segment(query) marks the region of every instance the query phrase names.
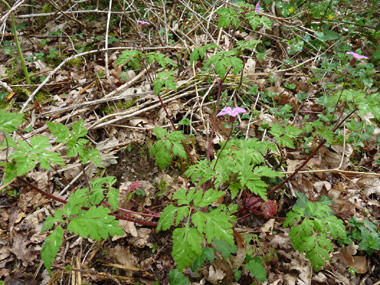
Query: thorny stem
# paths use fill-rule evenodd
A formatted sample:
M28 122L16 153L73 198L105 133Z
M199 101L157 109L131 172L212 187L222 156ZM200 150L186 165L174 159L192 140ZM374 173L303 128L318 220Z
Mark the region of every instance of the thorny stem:
M275 187L269 192L267 193L267 197L275 191L279 189L297 174L309 161L318 151L326 142L326 139L322 139L318 146L301 165L289 176L281 183ZM332 132L335 132L348 118L352 116L353 113L357 111L357 109L355 109L347 115L344 119L339 122L338 120L332 130Z
M47 197L58 202L65 204L67 204L67 201L55 196L40 189L34 185L30 183L24 179L20 177L17 177L17 179L34 190ZM158 224L159 223L153 222L143 221L125 217L117 214L108 214L114 216L118 219L130 221L135 223L150 226L157 226ZM153 216L148 214L136 212L121 208L118 208L118 210L133 214L136 214L148 216ZM89 210L89 208L87 207L81 207L81 209L85 210Z

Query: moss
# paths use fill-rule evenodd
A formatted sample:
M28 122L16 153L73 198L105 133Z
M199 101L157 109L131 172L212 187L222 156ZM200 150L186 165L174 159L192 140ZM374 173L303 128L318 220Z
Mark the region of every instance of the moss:
M83 58L77 57L79 58L75 58L69 61L68 61L67 65L69 66L73 66L77 67L81 65L82 65L83 60L81 59Z

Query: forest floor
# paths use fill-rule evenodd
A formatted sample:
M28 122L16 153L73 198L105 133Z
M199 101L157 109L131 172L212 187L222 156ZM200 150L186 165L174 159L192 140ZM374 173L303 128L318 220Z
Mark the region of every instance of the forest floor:
M22 0L13 4L17 35L30 77L27 83L13 35L11 17L6 6L1 6L0 101L2 110L25 115L23 122L12 138L28 142L38 136L48 137L53 147L65 160L65 167L55 165L49 171L38 164L0 188L0 284L185 284L189 281L193 284L298 284L379 284L380 280L380 68L380 14L378 1L271 1L254 2L250 7L238 8L236 1L80 1L36 1L32 5ZM263 178L266 188L256 192L241 183L235 196L230 182L239 174L218 185L225 194L200 212L211 211L219 205L235 205L239 211L234 213L233 232L235 245L229 248L203 240L202 247L211 247L216 256L177 272L178 263L173 258L173 228L157 231L160 214L171 204L178 206L174 194L180 189L206 187L185 173L192 161L172 155L166 168L158 166L161 156L153 157L151 149L158 140L155 126L173 131L172 123L184 134L186 147L195 161L202 161L209 155L215 162L221 142L232 139L273 143L274 148L262 154L262 164L279 176ZM47 218L64 205L50 196L68 201L71 195L95 179L108 176L116 177L114 187L120 193L119 207L133 212L116 212L125 235L96 240L65 230L62 244L51 266L52 275L46 269L41 255L42 245L52 231L41 231ZM319 269L305 253L295 249L289 227L284 228L284 221L296 202L305 205L328 205L332 215L342 222L345 238L335 238L331 228L323 235L331 245ZM83 138L99 151L101 163L87 162L81 165L79 157L67 157L68 146L57 141L45 122L61 123L71 129L80 119L88 131ZM226 107L242 107L247 112L238 116L231 132L229 116L214 116ZM8 162L8 146L2 131L1 162ZM239 52L212 61L217 52L230 50L240 46ZM306 211L303 220L327 219L329 215L317 217ZM173 72L156 85L152 79L160 80L159 72ZM227 74L221 83L223 68L217 64L230 57L223 71ZM368 57L359 60L346 53L352 51ZM258 268L265 270L263 274L252 267L252 260L259 260ZM316 256L325 252L320 239ZM268 196L269 202L262 201L260 191ZM197 55L194 49L210 45ZM288 177L284 186L271 191ZM233 66L233 61L244 62L242 66ZM257 13L249 19L243 18L250 13ZM210 133L215 131L210 148ZM209 165L210 172L219 172ZM4 124L1 113L0 128Z

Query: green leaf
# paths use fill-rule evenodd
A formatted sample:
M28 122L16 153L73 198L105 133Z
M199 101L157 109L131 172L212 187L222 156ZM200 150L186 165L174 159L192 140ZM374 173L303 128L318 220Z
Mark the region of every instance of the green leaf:
M237 12L234 8L230 6L229 8L223 7L216 12L220 15L218 23L218 28L224 28L230 26L230 24L231 24L236 27L237 27L240 25L240 21L239 21Z
M154 82L153 83L155 94L158 95L162 89L163 85L164 86L169 89L175 90L176 92L177 88L177 84L175 78L172 76L176 73L174 72L164 71L166 72L162 72L158 73L156 78Z
M203 238L201 234L195 229L188 225L184 228L176 228L173 233L173 247L172 254L177 266L180 271L189 266L196 257L202 253L202 244Z
M165 169L171 163L172 159L172 158L169 151L165 150L167 149L163 147L161 148L156 150L155 157L156 155L156 162L160 168Z
M116 65L124 64L128 62L137 57L140 53L139 51L135 50L124 50L117 60L116 63Z
M211 243L213 239L218 238L216 239L221 239L232 245L234 244L232 225L230 221L231 217L226 215L225 213L220 211L220 209L216 209L209 213L205 213L198 210L192 217L192 221L199 231L200 232L206 232L206 238L208 243Z
M253 257L255 258L250 259L248 263L247 263L245 267L251 272L252 276L256 278L259 281L264 282L266 279L266 273L265 269L262 264L262 260L258 257Z
M309 201L304 193L299 192L295 192L296 195L298 199L297 200L295 204L293 205L292 209L298 208L303 209L307 208L306 207L307 202L309 202Z
M178 156L182 158L186 159L187 155L187 154L183 146L180 142L173 142L172 147L172 151L175 156Z
M247 18L253 30L257 30L255 29L261 24L260 17L254 14L248 14L246 18Z
M168 230L174 223L175 217L177 213L177 216L176 225L177 225L183 220L185 216L187 216L189 212L189 208L185 206L186 207L182 207L178 208L171 204L165 208L161 214L160 217L157 228L157 232L158 232L162 230Z
M361 237L362 241L360 242L359 247L360 250L364 250L370 255L372 254L374 250L379 250L380 248L380 239L378 233L371 233L370 231L363 227L360 228L361 233Z
M182 131L173 131L175 132L171 132L167 137L167 139L168 139L172 142L186 140L186 138L183 134Z
M72 218L68 225L68 229L70 233L74 233L79 235L85 238L90 237L90 238L99 241L108 238L108 236L121 235L125 234L121 227L118 226L118 222L114 216L107 215L110 213L110 210L101 206L97 207L93 206L87 211L83 211L77 218Z
M12 132L16 130L22 124L23 118L23 114L13 113L7 112L3 110L0 110L0 130L4 131L6 133Z
M198 47L194 49L190 56L190 64L193 65L193 62L198 60L199 59L203 59L208 49L217 49L218 47L217 45L213 44L209 44L207 45Z
M74 137L77 139L85 136L87 133L88 132L86 128L85 130L83 123L83 119L81 119L75 123L72 128L74 133Z
M63 143L69 140L70 136L70 133L69 128L64 125L60 123L54 123L47 121L46 123L53 135L57 137L57 142L62 143Z
M159 127L155 127L154 130L153 130L157 138L160 139L164 138L167 134L167 130L163 128Z
M190 280L186 277L177 269L171 269L169 273L169 277L170 285L184 285L191 284Z
M62 217L62 210L57 210L54 214L47 217L43 224L41 232L45 231L49 231L54 225L55 223L60 222L64 222L63 218Z
M264 16L261 16L260 19L260 23L262 23L267 29L272 30L271 25L271 20L268 18Z
M42 247L41 252L41 256L44 262L45 267L48 271L51 276L52 273L50 267L54 260L54 259L59 251L60 247L62 244L64 230L60 227L57 227L45 240Z
M214 239L213 243L216 249L217 250L221 253L224 258L228 258L231 254L233 254L237 252L237 246L234 244L232 245L223 240L219 239Z
M224 195L224 192L215 190L213 189L208 189L203 195L203 196L200 201L194 201L194 207L205 207L211 204L212 203L217 201L220 197ZM201 193L204 191L200 189L197 191Z
M190 201L188 201L187 194L186 195L187 191L185 188L180 188L180 189L176 191L173 195L172 199L174 200L178 200L178 205L189 205ZM192 191L194 191L194 189L189 190Z

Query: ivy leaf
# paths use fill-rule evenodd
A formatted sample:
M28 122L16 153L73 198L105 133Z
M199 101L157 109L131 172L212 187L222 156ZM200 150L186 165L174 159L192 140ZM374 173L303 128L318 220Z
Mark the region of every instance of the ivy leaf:
M42 247L41 252L41 256L44 262L45 267L48 271L51 276L52 272L50 268L62 244L64 231L61 227L57 227L45 240Z
M3 110L0 110L0 130L4 131L6 133L12 132L16 130L22 124L23 118L23 114L13 113L7 112Z
M177 266L178 270L182 271L185 268L190 265L195 258L202 253L202 244L203 238L201 234L195 229L188 225L184 228L176 228L173 233L173 247L172 254Z

